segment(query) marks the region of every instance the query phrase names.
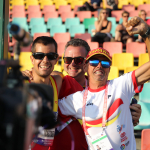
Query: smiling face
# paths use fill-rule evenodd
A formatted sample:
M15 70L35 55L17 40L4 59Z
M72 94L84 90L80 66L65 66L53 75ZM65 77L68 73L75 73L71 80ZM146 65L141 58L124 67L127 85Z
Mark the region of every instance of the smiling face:
M69 75L70 76L76 79L82 76L84 76L85 73L83 68L85 60L84 60L82 64L78 65L77 66L74 62L74 60L72 60L71 64L65 64L64 62L64 69ZM77 47L73 46L68 46L66 49L64 58L65 57L73 57L71 58L78 57L84 57L85 59L86 55L86 49L84 47L80 46L75 46Z
M47 56L44 57L43 60L36 59L32 56L30 57L32 62L32 63L34 67L34 72L40 77L44 77L44 78L49 76L53 70L54 69L54 65L55 65L58 59L58 58L55 60L48 60ZM35 52L39 52L46 53L55 52L53 53L57 52L55 50L55 45L53 44L44 45L41 43L37 43L35 46Z

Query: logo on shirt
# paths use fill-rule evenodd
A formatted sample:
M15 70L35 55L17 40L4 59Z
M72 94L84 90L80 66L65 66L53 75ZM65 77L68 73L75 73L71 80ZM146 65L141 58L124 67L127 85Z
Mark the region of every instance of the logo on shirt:
M119 135L124 127L125 129L125 125L120 125L122 126L118 125L117 126L117 132L119 132Z
M121 139L121 143L127 140L128 139L125 132L124 132L120 134Z
M111 96L112 95L108 95L108 100Z
M90 102L85 105L87 106L92 105L94 104Z
M126 146L130 145L129 144L129 140L127 143L121 145L120 148L122 150L124 150Z

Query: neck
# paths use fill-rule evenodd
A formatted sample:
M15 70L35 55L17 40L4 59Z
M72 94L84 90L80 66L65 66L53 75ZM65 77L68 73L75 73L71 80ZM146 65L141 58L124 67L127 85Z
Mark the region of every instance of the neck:
M89 80L89 87L92 89L98 89L106 85L107 81L103 82L105 81L93 81Z
M85 86L85 76L83 75L75 78L74 78L82 87Z

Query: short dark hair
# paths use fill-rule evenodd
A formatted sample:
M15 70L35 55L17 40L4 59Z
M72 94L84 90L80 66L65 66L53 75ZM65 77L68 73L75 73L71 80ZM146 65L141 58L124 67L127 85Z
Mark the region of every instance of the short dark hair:
M50 44L54 44L55 48L55 52L57 53L57 44L55 40L54 39L54 38L46 36L40 36L36 38L33 42L31 49L31 50L33 54L36 50L35 49L36 44L39 43L40 43L46 46L46 45Z
M129 12L125 11L123 11L122 16L125 14L128 14L128 18L129 16Z
M65 45L65 49L64 54L65 56L65 52L68 46L72 46L76 47L80 46L84 47L86 51L86 56L90 50L90 48L87 42L84 40L77 38L76 39L72 39L66 43L68 44Z

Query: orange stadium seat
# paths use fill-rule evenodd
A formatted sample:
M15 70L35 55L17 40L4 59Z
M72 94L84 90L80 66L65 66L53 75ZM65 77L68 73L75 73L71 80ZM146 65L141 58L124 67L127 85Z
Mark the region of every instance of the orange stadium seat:
M139 10L133 10L135 11L131 11L129 16L131 17L138 16L139 12Z
M49 18L58 18L58 12L54 11L56 12L52 12L48 13L50 12L45 12L44 16L45 22L47 22Z
M135 10L135 6L133 5L123 5L122 10L124 10L130 12Z
M91 14L92 16L97 18L98 16L98 11L93 11L95 12L91 12Z
M132 43L126 43L126 52L128 53L132 53L134 57L138 58L141 53L146 53L146 44L144 43L130 42Z
M61 43L63 42L59 43L58 44L58 51L57 51L59 55L59 57L62 57L63 54L65 49L66 42Z
M89 42L88 40L88 43L90 47L91 50L95 49L99 47L99 43L97 42Z
M25 6L23 5L14 5L12 10L11 13L16 12L25 11Z
M79 11L78 13L77 11L77 16L80 20L80 22L83 22L84 18L91 18L91 11Z
M82 34L76 33L78 34L75 34L74 38L77 38L87 41L91 40L91 34L87 33Z
M22 12L13 12L12 14L12 18L10 18L9 21L10 23L13 19L13 18L17 18L17 17L21 18L25 18L26 16L25 11L20 11Z
M150 4L142 4L144 5L139 5L138 8L138 10L145 10L147 13L150 9Z
M31 18L41 18L42 16L42 12L40 11L38 12L31 12L28 14L28 18L27 21L30 22Z
M141 150L149 150L150 148L150 139L149 141L150 137L150 129L144 129L143 131L142 129L141 143Z
M116 18L116 20L118 23L121 17L122 19L122 16L123 10L117 10L115 11L111 11L111 16Z
M43 9L42 14L45 14L47 12L55 12L56 10L55 9L55 5L45 5Z
M67 18L74 18L75 16L73 11L69 11L71 12L62 12L61 14L62 22L65 22Z
M67 33L55 33L53 38L55 39L57 43L59 43L64 42L62 43L67 42L71 39L70 33L66 32Z
M74 8L75 15L77 13L78 7L82 7L80 5L76 5Z
M25 13L28 14L34 12L40 12L40 6L38 5L30 5L28 8L27 12Z
M34 41L37 37L42 36L49 36L50 38L50 33L48 32L46 33L34 33L33 39Z
M147 14L148 17L150 17L150 11L148 11Z
M71 12L71 6L69 5L61 5L60 7L59 5L58 14L62 15L61 14L61 13L66 12Z
M123 46L122 42L104 42L103 44L103 48L109 51L111 56L112 57L114 53L122 53L122 50Z

